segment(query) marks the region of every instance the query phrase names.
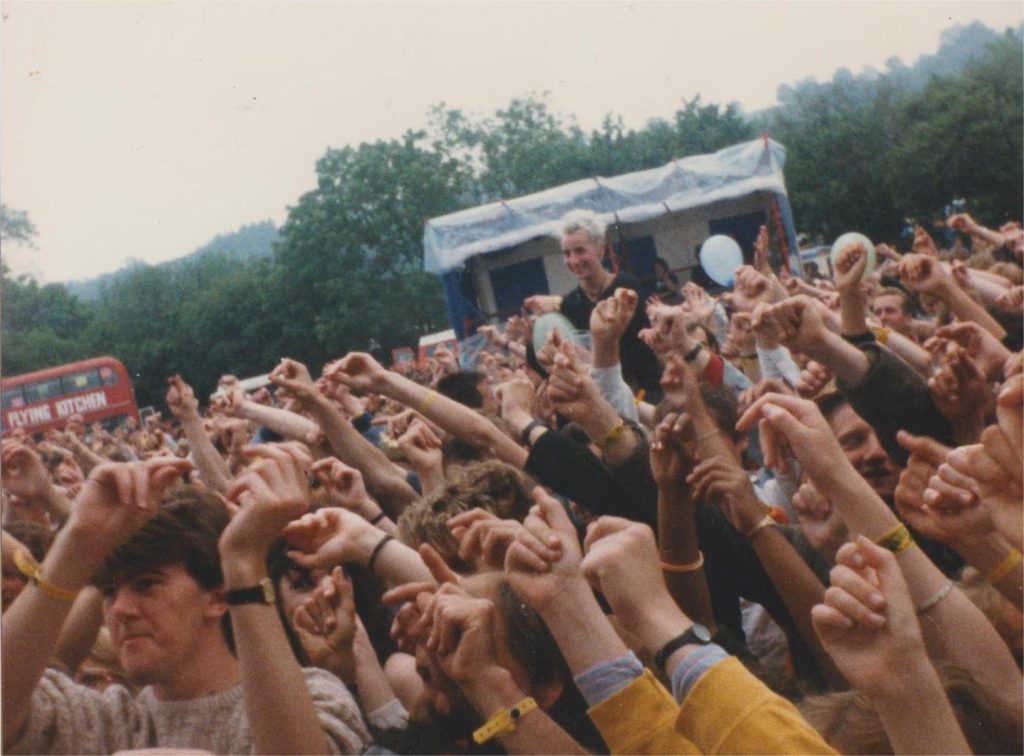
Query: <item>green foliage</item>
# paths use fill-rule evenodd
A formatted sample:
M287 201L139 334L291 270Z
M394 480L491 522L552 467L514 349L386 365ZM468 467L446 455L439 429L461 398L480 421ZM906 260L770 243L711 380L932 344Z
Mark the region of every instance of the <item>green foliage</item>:
M26 212L10 208L5 205L0 204L0 243L6 243L11 242L33 246L33 241L37 231Z
M896 208L905 215L926 217L956 197L967 199L969 211L997 226L1009 219L1020 219L1022 176L1022 114L1024 110L1024 69L1021 64L1024 47L1018 38L1008 35L989 45L984 59L970 61L957 78L933 78L920 96L907 105L901 139L892 151L889 178Z
M82 358L89 355L84 336L92 315L92 311L60 285L39 286L36 281L27 276L10 277L4 268L3 273L3 296L0 302L0 330L3 342L2 361L0 365L4 374L26 372L44 366Z
M354 348L386 349L408 343L421 333L444 326L443 301L438 280L422 275L422 228L426 219L455 210L466 191L464 172L442 153L424 147L424 132L408 132L399 140L329 150L317 163L318 186L291 208L276 254L271 295L277 327L271 337L279 355L290 355L317 366Z

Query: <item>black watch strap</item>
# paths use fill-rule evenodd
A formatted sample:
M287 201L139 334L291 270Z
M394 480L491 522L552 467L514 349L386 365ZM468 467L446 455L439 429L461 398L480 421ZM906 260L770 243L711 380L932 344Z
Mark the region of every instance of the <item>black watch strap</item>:
M692 362L704 348L704 344L698 341L697 345L684 355L683 358L686 363Z
M274 604L276 597L274 586L269 577L265 577L256 585L243 588L233 589L225 593L225 602L230 606L236 606L248 604Z
M667 642L656 654L654 660L657 668L664 670L666 661L678 649L688 644L705 645L712 641L711 633L705 625L695 623L680 635Z

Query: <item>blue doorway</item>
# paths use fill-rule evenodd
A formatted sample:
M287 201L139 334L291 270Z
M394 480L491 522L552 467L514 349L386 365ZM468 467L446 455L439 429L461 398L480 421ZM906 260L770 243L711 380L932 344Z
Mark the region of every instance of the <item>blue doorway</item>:
M550 293L542 258L538 257L491 270L489 274L498 316L503 319L521 312L523 299L533 295Z

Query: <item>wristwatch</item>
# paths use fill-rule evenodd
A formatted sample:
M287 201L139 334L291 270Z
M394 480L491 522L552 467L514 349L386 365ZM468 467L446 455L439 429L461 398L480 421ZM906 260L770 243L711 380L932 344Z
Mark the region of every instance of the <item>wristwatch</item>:
M685 632L669 641L657 652L654 658L656 666L664 670L665 664L669 657L678 649L688 644L701 645L706 645L712 642L712 636L708 628L702 624L694 623Z
M263 577L257 585L229 590L225 594L225 602L230 606L236 606L248 604L261 604L274 605L276 598L276 593L273 583L269 577Z
M530 442L530 436L533 430L538 427L542 427L546 429L548 427L545 422L539 419L532 419L526 426L520 434L520 440L523 445L532 446Z

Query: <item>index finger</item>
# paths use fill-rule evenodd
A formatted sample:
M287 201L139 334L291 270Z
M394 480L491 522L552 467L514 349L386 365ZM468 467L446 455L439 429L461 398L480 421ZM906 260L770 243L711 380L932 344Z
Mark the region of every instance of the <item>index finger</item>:
M404 584L389 590L382 595L381 601L386 604L399 604L414 600L419 594L432 594L437 590L437 586L433 584L425 582L414 582Z
M771 392L765 394L756 400L741 416L737 422L736 429L743 432L750 430L757 420L761 419L764 406L770 403L788 410L795 415L806 407L806 400L783 394Z

